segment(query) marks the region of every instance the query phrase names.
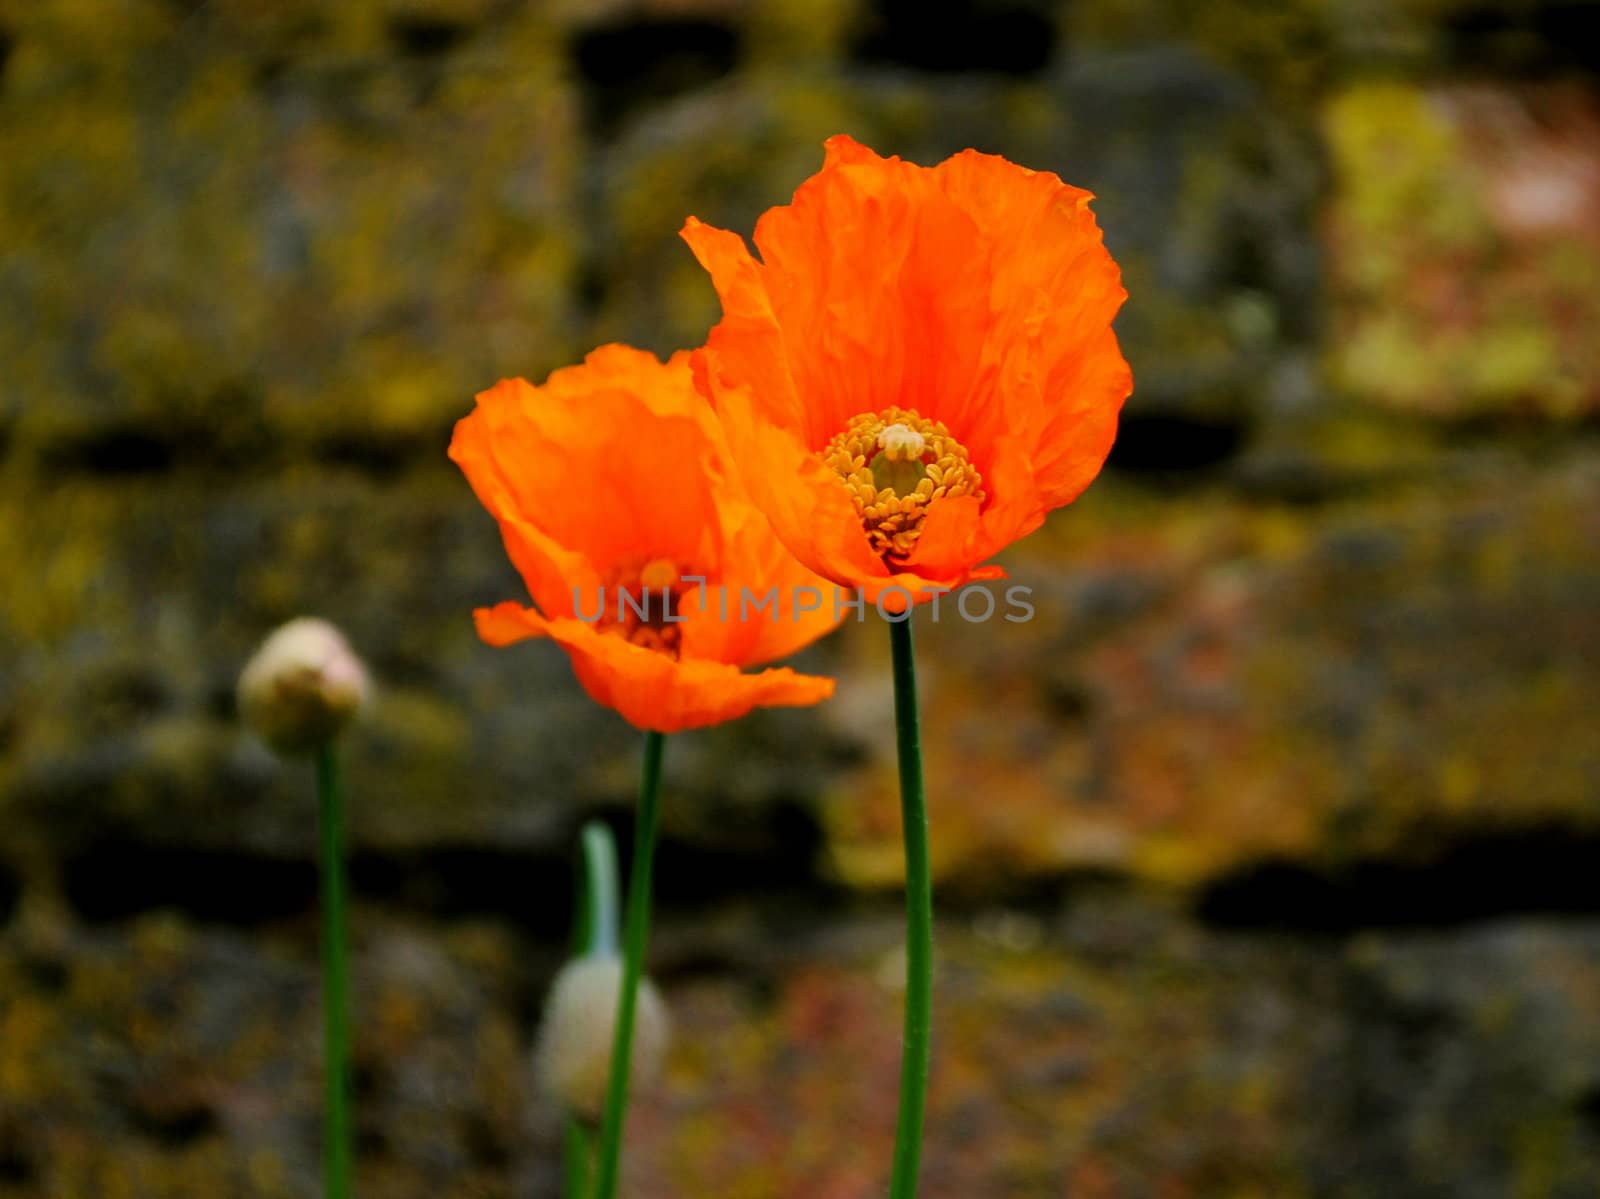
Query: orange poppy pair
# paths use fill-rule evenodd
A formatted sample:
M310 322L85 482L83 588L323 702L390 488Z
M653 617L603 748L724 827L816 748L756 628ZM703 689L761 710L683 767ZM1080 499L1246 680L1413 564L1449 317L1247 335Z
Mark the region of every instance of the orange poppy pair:
M703 348L661 361L621 345L605 346L538 386L510 379L477 396L477 409L458 424L449 450L492 515L537 608L507 602L475 613L480 636L496 646L543 635L564 646L587 693L643 729L671 732L732 719L757 706L812 704L832 694L833 682L783 669L741 670L788 655L832 629L843 611L835 587L892 610L1003 571L985 561L1081 493L1104 464L1132 378L1110 325L1126 294L1082 190L996 157L967 150L930 169L883 157L842 135L828 140L823 168L755 226L756 259L739 236L689 219L682 235L711 277L724 311Z

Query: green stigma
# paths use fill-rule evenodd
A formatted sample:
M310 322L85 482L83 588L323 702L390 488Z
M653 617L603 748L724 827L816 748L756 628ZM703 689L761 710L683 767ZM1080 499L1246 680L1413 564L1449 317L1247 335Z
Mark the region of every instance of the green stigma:
M887 452L880 452L868 464L876 487L880 490L890 488L898 498L914 493L919 483L926 477L926 469L923 463L916 459L892 460Z

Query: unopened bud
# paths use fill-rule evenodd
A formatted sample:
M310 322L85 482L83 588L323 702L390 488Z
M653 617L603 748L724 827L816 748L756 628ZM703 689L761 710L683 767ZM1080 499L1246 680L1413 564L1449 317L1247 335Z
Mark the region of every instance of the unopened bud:
M280 752L292 754L312 753L326 745L357 713L368 697L369 685L366 669L337 628L323 620L301 617L286 624L270 635L245 667L238 682L238 706L243 717L267 743Z
M551 1097L578 1116L596 1122L602 1111L607 1087L623 967L619 956L593 955L569 961L556 976L543 1017L535 1053L535 1067L541 1086ZM650 980L641 978L637 994L630 1071L630 1090L647 1086L658 1078L669 1038L669 1020L665 1004Z

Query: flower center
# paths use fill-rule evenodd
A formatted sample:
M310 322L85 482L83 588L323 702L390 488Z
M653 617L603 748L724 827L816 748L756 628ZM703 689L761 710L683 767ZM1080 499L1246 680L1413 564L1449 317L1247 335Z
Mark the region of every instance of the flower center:
M623 636L633 643L678 658L681 640L681 625L676 621L679 597L698 586L698 581L685 581L684 576L691 573L669 558L661 557L640 562L636 560L613 568L604 581L602 607L598 623L602 630Z
M951 435L943 423L926 419L913 410L892 407L880 412L855 415L823 451L824 461L839 474L850 493L874 551L887 559L902 561L911 555L929 507L942 498L970 495L983 500L982 476L971 463L966 448Z

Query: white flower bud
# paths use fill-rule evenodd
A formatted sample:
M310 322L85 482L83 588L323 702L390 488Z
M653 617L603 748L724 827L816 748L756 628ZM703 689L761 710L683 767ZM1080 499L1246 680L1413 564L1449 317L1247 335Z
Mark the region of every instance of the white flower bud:
M243 718L272 748L287 754L311 754L326 745L358 712L369 696L367 671L339 630L324 620L302 617L287 623L270 635L245 667L238 682L238 705Z
M596 1122L602 1113L607 1086L623 968L620 956L596 955L570 960L556 976L545 1008L535 1052L535 1068L541 1087L557 1102L584 1119ZM669 1019L666 1007L653 983L642 977L637 994L630 1075L630 1091L646 1087L658 1079L669 1038Z

